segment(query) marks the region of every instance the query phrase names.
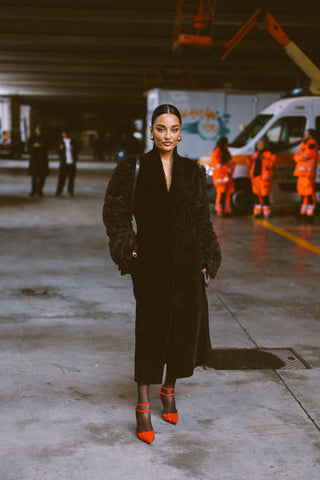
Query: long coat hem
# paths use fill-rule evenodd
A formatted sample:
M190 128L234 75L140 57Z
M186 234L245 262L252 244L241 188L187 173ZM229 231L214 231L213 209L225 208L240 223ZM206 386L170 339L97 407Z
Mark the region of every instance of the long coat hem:
M163 382L163 373L165 365L163 365L162 372L156 376L153 375L152 377L134 376L134 380L137 384L141 385L162 384ZM172 375L177 379L186 378L193 376L194 372L195 369L199 367L206 368L213 368L211 367L210 366L210 361L209 359L206 363L202 363L196 364L193 368L188 371L183 371L180 375L179 371Z

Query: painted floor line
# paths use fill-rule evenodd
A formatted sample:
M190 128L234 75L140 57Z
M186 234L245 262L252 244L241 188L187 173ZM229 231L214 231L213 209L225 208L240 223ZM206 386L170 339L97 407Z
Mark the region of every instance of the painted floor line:
M313 245L313 244L304 240L298 236L295 235L291 233L280 227L276 226L272 224L268 221L254 218L255 217L250 217L254 222L258 223L263 226L288 239L295 243L312 252L318 254L316 255L320 255L320 246Z

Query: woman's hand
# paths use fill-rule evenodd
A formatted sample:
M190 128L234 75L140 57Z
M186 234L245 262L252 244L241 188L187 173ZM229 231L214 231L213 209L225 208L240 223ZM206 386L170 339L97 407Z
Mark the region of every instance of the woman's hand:
M207 271L206 267L205 269L204 267L201 271L202 273L206 273ZM207 274L207 279L209 283L211 279L210 275Z

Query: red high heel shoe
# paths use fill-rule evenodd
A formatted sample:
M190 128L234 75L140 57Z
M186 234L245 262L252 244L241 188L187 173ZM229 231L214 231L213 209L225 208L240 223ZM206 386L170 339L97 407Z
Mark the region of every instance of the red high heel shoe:
M150 430L152 431L140 432L136 432L137 436L140 440L150 444L152 443L155 437L154 430ZM136 413L136 417L137 415L137 413L147 413L151 411L151 409L141 409L137 408L135 409ZM147 407L151 404L150 403L144 404L137 403L137 407Z
M171 388L162 386L160 389L159 394L160 399L163 405L164 405L164 403L162 397L161 398L162 395L167 396L173 396L175 395L174 390L175 392L175 388ZM174 413L167 413L162 415L162 418L167 422L176 425L178 421L178 413L176 412ZM163 390L170 390L174 392L172 393L164 393Z

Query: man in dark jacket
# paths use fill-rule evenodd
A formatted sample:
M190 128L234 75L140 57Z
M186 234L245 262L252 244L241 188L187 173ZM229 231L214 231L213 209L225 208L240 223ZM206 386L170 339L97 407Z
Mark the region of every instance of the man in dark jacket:
M58 145L58 150L60 161L58 180L57 188L56 192L56 196L60 195L63 191L65 184L67 177L68 179L68 193L73 196L74 194L74 183L76 172L76 165L78 158L78 147L75 141L70 136L68 131L64 130L61 135L61 139Z
M43 188L45 183L46 177L49 173L46 140L41 131L40 125L35 130L35 132L30 138L28 142L28 149L30 156L28 171L32 178L30 196L38 195L43 197Z

